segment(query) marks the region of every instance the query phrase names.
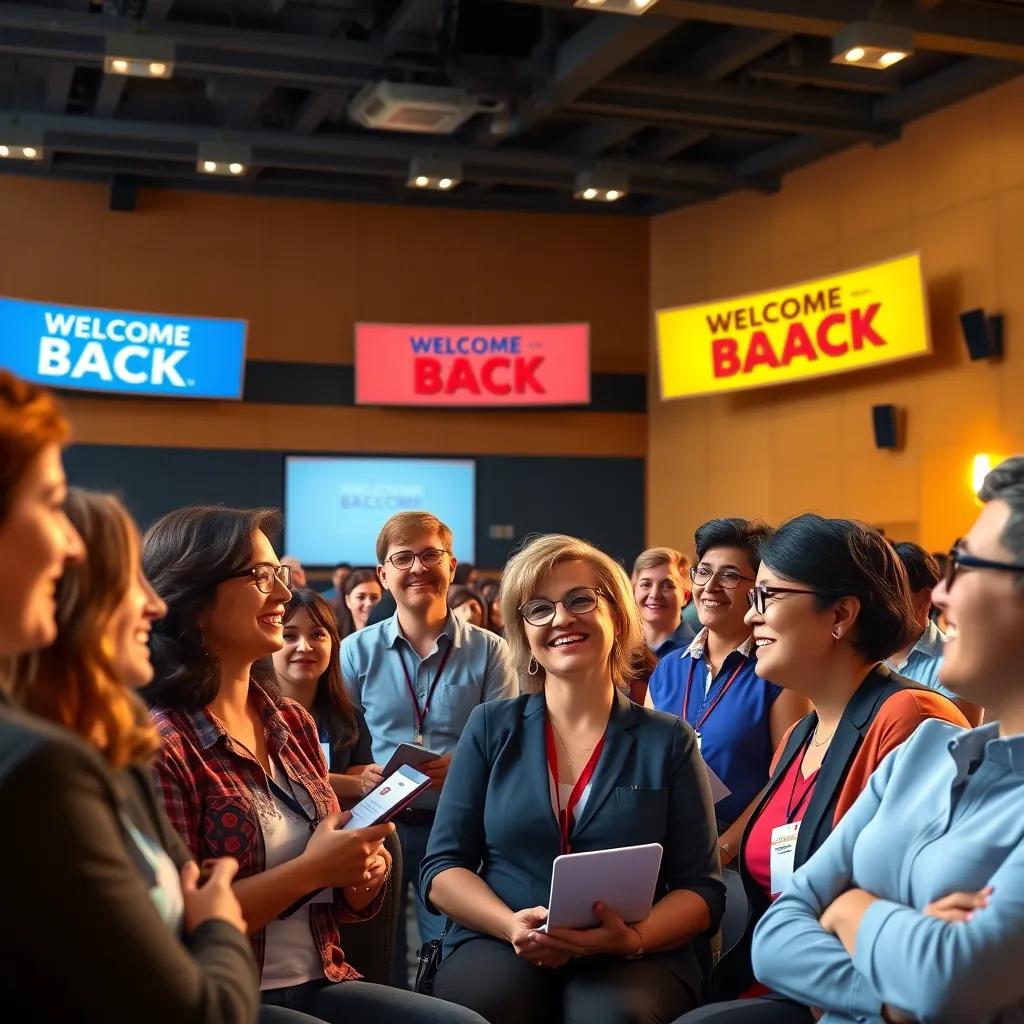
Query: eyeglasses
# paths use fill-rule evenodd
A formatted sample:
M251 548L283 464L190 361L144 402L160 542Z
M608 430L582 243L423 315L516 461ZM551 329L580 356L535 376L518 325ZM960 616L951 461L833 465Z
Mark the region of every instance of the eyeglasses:
M270 594L274 588L275 580L283 584L286 588L291 589L291 567L287 565L273 565L269 563L260 563L254 566L234 572L225 577L226 580L250 576L258 590L264 594Z
M410 569L418 558L423 568L429 568L440 564L444 557L451 553L445 549L428 547L418 552L407 550L399 551L384 560L390 563L395 569L404 570Z
M820 596L819 592L814 590L783 587L773 587L762 584L758 584L747 593L750 605L757 613L762 615L765 613L768 601L780 593L793 594L807 594Z
M731 590L736 588L741 580L745 580L753 582L753 578L742 574L732 569L712 570L705 566L700 565L690 568L689 573L690 578L694 585L707 586L717 576L718 584L725 589Z
M1024 565L989 560L970 555L960 550L964 539L958 539L948 554L944 580L947 591L951 589L960 569L986 569L1013 572L1024 572Z
M518 610L523 619L534 626L544 626L550 624L555 617L557 604L561 604L569 614L574 616L588 614L596 609L599 597L604 597L611 602L611 598L600 588L581 587L568 591L559 602L541 598L534 598L523 603Z

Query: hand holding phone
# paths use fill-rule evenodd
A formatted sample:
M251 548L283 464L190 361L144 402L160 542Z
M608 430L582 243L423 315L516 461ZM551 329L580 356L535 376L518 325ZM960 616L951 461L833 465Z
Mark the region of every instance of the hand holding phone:
M328 816L319 825L310 838L302 855L308 870L311 891L322 888L364 884L368 871L371 871L384 840L395 828L387 823L348 831L351 814L345 810Z
M350 820L342 826L343 830L360 829L390 821L414 801L417 796L431 785L431 777L409 765L404 765L386 778L383 782L352 808Z

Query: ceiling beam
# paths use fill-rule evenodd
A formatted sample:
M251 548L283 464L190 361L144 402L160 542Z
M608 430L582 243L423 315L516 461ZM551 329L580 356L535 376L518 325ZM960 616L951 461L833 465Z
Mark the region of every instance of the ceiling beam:
M597 16L557 48L549 77L543 85L517 107L510 128L510 134L522 134L553 111L570 103L587 90L627 63L666 35L679 27L676 21L654 15L646 17ZM502 141L499 134L495 141Z
M878 71L810 60L795 62L787 55L779 55L758 60L747 67L743 73L750 79L788 85L811 85L821 88L839 89L847 91L886 95L898 92L903 84L889 73L882 75Z
M104 74L99 86L93 108L94 116L102 118L108 118L114 115L121 101L127 81L127 77L123 75Z
M907 4L887 12L885 22L909 28L913 32L915 49L1024 62L1024 13L1011 4L984 3L979 0L946 0L923 10ZM870 20L879 5L872 0L739 0L660 0L656 9L659 17L713 22L787 33L830 37L849 22ZM571 8L573 0L511 0L515 2L565 9Z
M747 28L734 28L723 33L696 53L691 60L679 66L679 71L690 77L697 77L712 81L718 81L774 49L786 40L786 34ZM641 155L650 159L669 159L714 134L705 130L661 129L645 142Z
M611 118L593 122L569 134L555 147L558 152L595 157L612 147L628 140L642 127L636 121Z
M571 155L524 149L474 150L445 139L384 138L367 132L348 135L299 135L275 131L231 131L205 125L50 115L30 113L18 116L23 124L42 130L47 150L95 155L139 157L194 163L198 144L203 141L227 141L249 145L254 150L254 162L264 168L296 163L329 167L349 161L373 174L372 162L391 163L403 174L411 158L430 152L459 159L470 172L497 179L505 173L517 182L526 173L568 183L591 162ZM633 180L646 183L651 192L674 192L698 189L721 191L739 187L773 188L776 183L769 178L750 180L738 177L726 166L694 162L662 163L617 159L602 162L610 169L622 171Z
M293 130L301 134L306 134L315 131L324 120L332 117L340 110L345 108L347 94L334 90L328 90L321 92L315 92L311 94L303 101L295 115L293 123Z
M385 27L384 36L389 37L400 34L434 35L437 31L443 19L444 0L401 0Z

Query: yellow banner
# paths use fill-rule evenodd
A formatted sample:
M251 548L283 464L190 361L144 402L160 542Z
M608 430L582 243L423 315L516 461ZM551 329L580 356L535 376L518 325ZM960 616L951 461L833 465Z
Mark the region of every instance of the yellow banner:
M677 398L765 386L848 371L925 354L931 351L928 317L919 255L915 253L863 268L778 289L656 312L657 332L662 399Z

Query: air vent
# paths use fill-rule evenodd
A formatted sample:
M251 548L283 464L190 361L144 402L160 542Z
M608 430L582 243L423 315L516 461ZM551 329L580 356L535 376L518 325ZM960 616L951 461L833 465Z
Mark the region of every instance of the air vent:
M352 100L349 106L349 115L354 121L367 127L381 130L438 134L450 134L478 112L499 110L502 105L498 100L473 96L463 90L449 87L385 82L368 83Z

